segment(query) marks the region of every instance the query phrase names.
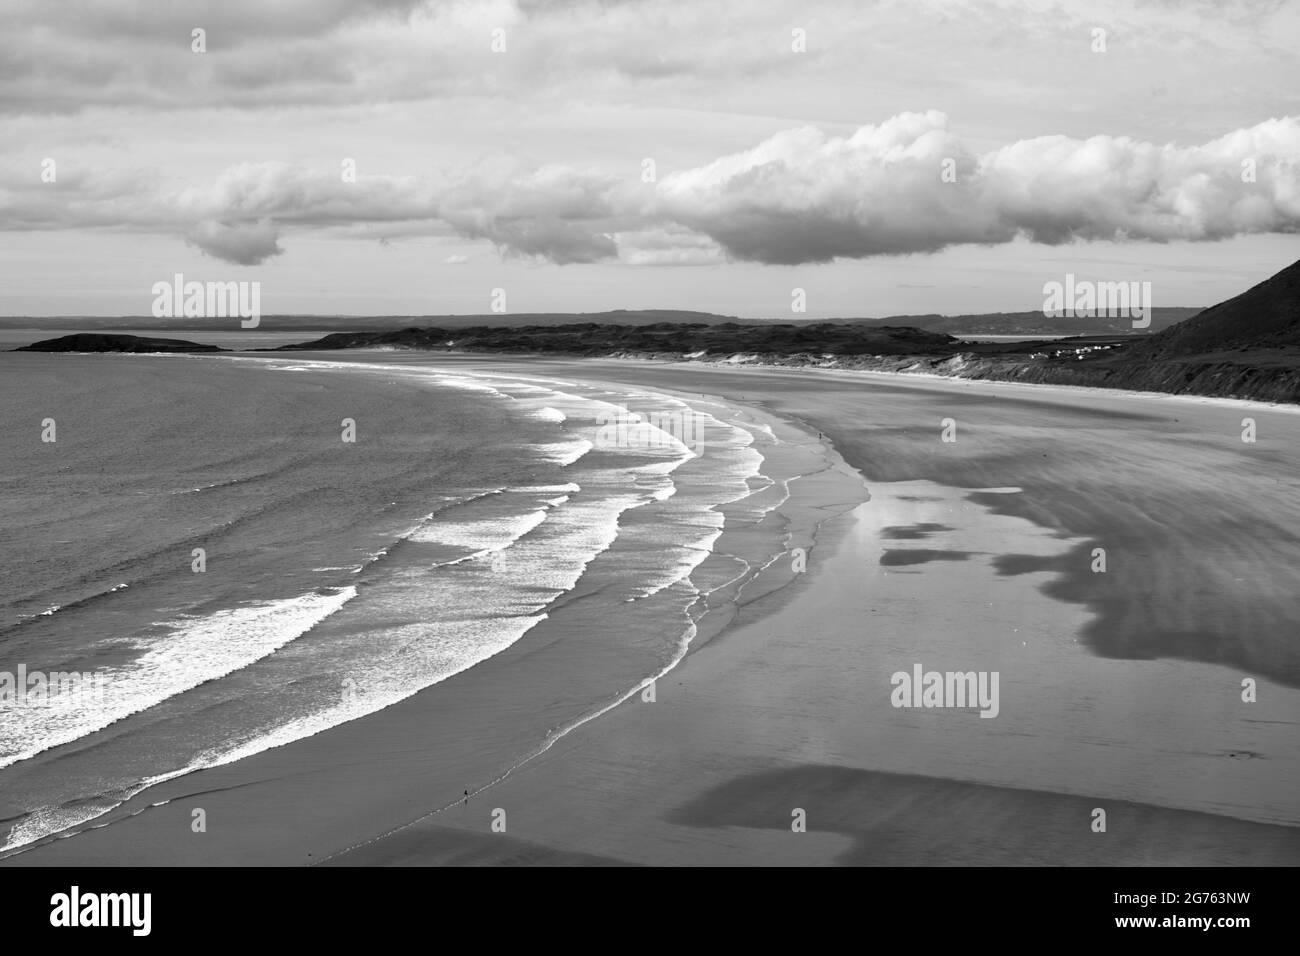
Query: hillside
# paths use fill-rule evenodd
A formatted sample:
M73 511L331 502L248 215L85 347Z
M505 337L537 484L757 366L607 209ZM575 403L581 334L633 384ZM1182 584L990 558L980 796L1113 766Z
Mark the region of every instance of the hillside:
M690 323L664 322L637 326L591 323L580 323L552 326L444 328L411 328L395 331L334 333L316 341L283 346L278 351L366 348L394 348L608 356L631 353L648 357L725 359L738 354L763 359L802 356L822 358L833 356L896 355L952 351L958 342L950 336L909 328L881 327L825 323L791 324Z
M1300 265L1298 261L1244 292L1159 333L1099 349L1057 342L1025 358L982 358L968 354L961 357L962 368L954 373L964 377L1094 386L1284 402L1300 402Z
M1204 310L1193 317L1153 336L1144 345L1143 353L1161 358L1218 352L1235 349L1270 349L1300 346L1300 260L1238 296Z
M1087 335L1126 335L1140 337L1168 328L1200 312L1196 307L1156 307L1152 311L1150 329L1140 331L1132 329L1132 318L1117 316L1045 316L1042 311L1005 313L971 314L948 316L938 314L893 316L882 319L861 319L833 320L869 324L913 327L957 336L990 335L1064 336Z

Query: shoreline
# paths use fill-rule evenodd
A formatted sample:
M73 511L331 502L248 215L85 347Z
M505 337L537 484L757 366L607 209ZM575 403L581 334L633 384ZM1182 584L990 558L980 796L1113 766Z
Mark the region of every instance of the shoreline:
M1186 401L1193 404L1212 403L1255 410L1266 410L1300 414L1300 403L1275 402L1220 396L1129 389L1039 382L1022 382L992 378L973 378L929 372L917 372L876 369L841 368L811 365L803 366L756 362L730 363L723 361L680 360L622 357L573 357L574 361L625 363L633 365L652 364L687 367L696 366L719 370L750 369L775 372L804 373L858 377L878 377L883 381L905 381L916 380L964 384L970 387L1003 387L1024 389L1044 393L1059 393ZM549 359L545 354L519 353L502 358ZM487 360L490 353L448 352L460 356ZM389 353L383 350L357 350Z
M863 566L865 513L886 500L884 495L827 525L828 540L792 602L756 608L739 626L690 656L654 703L631 701L564 742L486 795L326 861L324 865L491 865L499 862L561 864L575 853L608 862L648 865L1023 865L1027 864L1206 865L1294 864L1300 857L1300 829L1091 792L1009 785L989 777L990 764L1026 746L1024 733L996 734L975 713L895 711L888 704L888 668L872 657L857 659L861 635L843 624L844 594ZM916 650L926 628L908 627L911 602L927 588L914 568L881 569L880 574L913 574L908 595L873 594L868 584L854 606L877 634L892 634L905 654ZM926 645L921 657L961 652L964 605L949 612L943 638ZM1109 814L1110 837L1090 831L1091 811L1101 805ZM895 497L880 524L906 517L907 504ZM1037 614L1045 626L1053 619L1052 601L1042 600ZM792 811L806 813L807 832L791 830ZM492 833L491 820L503 810L507 832ZM1014 776L1016 770L1005 763L991 769ZM1018 705L1004 699L1009 719Z
M493 658L379 711L225 764L206 767L168 777L142 789L109 812L8 853L2 862L14 865L42 865L45 855L60 855L65 848L79 847L87 839L118 845L118 850L107 851L102 859L110 861L124 844L152 843L152 837L124 834L123 829L153 832L146 820L195 790L207 791L206 779L215 776L246 780L250 765L271 766L273 777L283 773L284 762L297 759L291 752L303 744L318 754L313 760L327 764L335 759L328 748L331 736L346 728L360 737L374 736L376 745L389 734L387 730L378 732L360 727L373 719L386 724L385 715L402 708L420 711L420 698L442 694L449 683L464 675L469 683L492 687ZM779 559L794 546L811 547L819 526L829 518L818 509L840 510L866 497L865 488L841 507L842 495L815 491L805 492L806 483L801 483L790 499L770 513L784 523L785 548L768 557L765 566L711 592L711 603L698 614L696 633L659 673L615 694L614 699L547 733L538 747L525 751L471 791L471 796L494 786L546 751L570 733L630 699L680 665L688 655L726 629L737 609L752 601L756 592L766 596L791 584L792 575L783 572ZM761 473L796 484L803 476L824 484L826 471L840 487L850 478L846 464L829 447L785 424L779 417L708 395L704 405L690 394L664 389L655 393L685 399L705 409L725 408L766 428L769 434L785 432L775 451L764 446ZM731 518L710 556L723 559L738 546L744 551L744 540L727 545L727 535L744 534L744 524L734 527ZM805 476L806 462L796 459L810 447L817 448L811 455L830 458L825 467ZM513 645L498 656L529 655L530 649ZM456 804L428 806L416 820ZM812 494L822 495L811 508L797 503ZM400 830L416 821L397 818L390 829ZM520 380L555 381L544 376L511 375ZM276 356L274 361L304 362L303 356ZM733 503L739 507L763 490L751 488L750 495ZM146 849L136 862L160 860ZM301 863L320 856L321 845L316 846ZM277 797L266 800L267 807L282 811ZM286 858L274 853L262 862L287 862ZM356 803L364 802L364 790L353 793ZM163 860L169 856L166 848L155 845ZM508 687L496 687L497 694L510 692ZM366 843L374 834L358 833ZM426 701L423 709L439 709ZM346 842L330 852L346 850ZM716 508L725 513L729 506L724 504ZM221 789L246 783L222 784ZM352 780L354 788L363 782Z
M312 343L285 343L274 348L248 349L233 347L222 351L229 356L279 358L300 354L321 356L315 360L348 362L345 354L407 356L440 356L488 362L556 362L589 364L612 363L651 364L726 369L748 368L775 371L827 373L987 384L998 386L1013 386L1087 394L1118 395L1147 398L1181 399L1193 402L1216 402L1254 409L1287 410L1300 415L1300 401L1284 402L1187 392L1153 391L1098 385L1019 381L1011 378L982 377L922 371L759 360L757 355L747 355L743 361L709 358L661 357L661 353L632 354L618 351L605 355L591 355L579 353L533 351L430 349L399 346L364 346L317 350L298 348L281 351L286 345L299 346ZM876 360L893 359L932 360L934 355L867 355ZM202 351L170 353L159 352L117 353L110 351L64 354L122 354L143 355L192 354L203 357ZM1013 337L1016 342L1035 343L1088 336L1076 335L1041 338ZM296 333L272 330L269 335L282 336ZM947 357L947 361L965 354L959 351ZM226 332L244 339L251 336ZM110 330L101 330L100 334L110 334ZM18 353L22 348L8 349Z
M1175 645L1104 653L1086 641L1097 618L1089 598L1131 607L1130 589L1176 622L1203 617L1214 633L1234 633L1231 611L1209 616L1185 595L1236 587L1231 578L1290 564L1266 551L1217 554L1179 571L1206 531L1194 525L1159 543L1173 576L1149 583L1123 567L1132 515L1116 505L1181 514L1192 494L1206 514L1289 525L1297 504L1272 477L1296 474L1297 419L1269 411L1253 483L1236 489L1215 479L1251 450L1227 443L1203 468L1190 469L1180 439L1150 407L1129 408L1122 396L1097 409L1068 393L1022 399L918 382L861 387L861 378L742 367L699 374L699 366L640 362L496 362L477 357L431 363L715 395L820 429L846 465L867 478L872 500L823 523L805 575L739 607L721 637L695 642L650 703L632 697L574 730L467 803L420 815L383 837L378 821L401 810L375 783L418 792L427 782L411 765L421 727L437 726L436 688L418 707L397 706L298 743L225 775L211 796L182 795L148 815L7 859L8 864L151 862L317 863L311 844L283 831L317 815L323 799L359 838L329 864L650 863L1019 863L1039 853L1101 864L1300 862L1300 767L1285 732L1300 725L1300 694L1260 674L1261 704L1246 713L1232 705L1239 674L1210 644L1183 660ZM1004 672L1001 718L892 710L888 702L888 674L911 663ZM1062 593L1063 581L1096 579L1077 568L1078 515L1093 523L1119 563L1097 594ZM221 847L168 847L163 835L187 833L187 809L199 799L240 821ZM1261 662L1291 646L1271 643L1295 618L1295 599L1257 609L1238 646ZM1203 445L1234 409L1197 403L1183 427ZM1100 804L1112 809L1115 836L1106 843L1088 830L1087 810ZM938 443L938 418L955 406L964 438L951 447ZM790 832L790 801L809 811L808 833ZM918 824L938 812L952 823L931 840ZM1275 823L1251 822L1244 802L1269 804ZM508 810L507 833L492 832L492 810ZM342 769L342 754L384 752ZM1135 430L1126 445L1115 444L1118 428Z

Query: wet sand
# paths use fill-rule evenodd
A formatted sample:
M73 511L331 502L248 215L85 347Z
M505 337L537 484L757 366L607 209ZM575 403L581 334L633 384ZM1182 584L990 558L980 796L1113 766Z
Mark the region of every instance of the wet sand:
M702 636L680 666L656 683L653 703L637 696L584 724L498 782L476 776L471 798L439 811L471 765L508 764L519 741L497 733L513 707L530 707L528 660L522 650L496 668L476 668L381 713L223 768L202 772L140 795L137 816L16 856L5 863L206 863L456 864L621 862L637 864L872 863L1233 864L1300 862L1300 655L1293 625L1300 617L1300 417L1294 411L1203 400L813 371L439 357L427 361L573 379L625 382L752 403L824 432L871 486L872 500L822 525L805 574L786 573L789 584L745 601L725 631ZM996 671L1002 675L998 718L983 720L974 709L893 708L890 675L917 664L940 671ZM202 806L209 832L191 834L191 811ZM1256 419L1257 442L1240 441L1245 416ZM1257 681L1257 702L1240 700L1245 677ZM945 417L955 422L956 442L941 441ZM802 499L836 498L834 483ZM1098 808L1106 812L1106 832L1093 832ZM1105 549L1106 572L1094 572L1097 548Z

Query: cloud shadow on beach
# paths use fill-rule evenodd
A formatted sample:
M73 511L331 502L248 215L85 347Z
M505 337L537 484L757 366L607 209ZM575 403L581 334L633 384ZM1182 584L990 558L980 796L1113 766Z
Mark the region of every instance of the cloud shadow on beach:
M1117 838L1100 838L1088 827L1092 811L1104 798L1004 787L926 776L811 764L740 775L682 805L666 817L671 823L698 828L742 827L773 832L773 841L808 839L808 834L833 833L852 841L835 862L844 865L1145 865L1206 863L1293 865L1300 862L1300 829L1254 823L1215 815L1105 798L1109 831ZM792 831L794 810L805 812L807 834Z
M1230 604L1207 603L1200 598L1215 593L1208 580L1198 596L1190 579L1178 591L1192 596L1175 607L1170 601L1156 602L1143 573L1169 573L1144 561L1139 568L1116 567L1114 561L1107 572L1094 572L1096 541L1084 541L1058 557L1008 553L994 558L993 565L1001 576L1048 572L1054 576L1040 586L1040 592L1056 600L1084 605L1094 616L1083 628L1079 638L1088 649L1100 657L1135 660L1171 659L1193 661L1241 669L1244 674L1262 674L1286 686L1300 687L1300 660L1293 646L1274 639L1280 634L1269 605L1244 598ZM1177 568L1175 574L1196 575L1197 568Z
M925 522L909 525L901 525L885 527L881 532L882 537L893 540L917 540L930 537L935 534L954 530L951 526L932 522Z
M880 564L887 567L908 566L928 563L936 561L963 561L980 552L928 549L887 549L882 553Z

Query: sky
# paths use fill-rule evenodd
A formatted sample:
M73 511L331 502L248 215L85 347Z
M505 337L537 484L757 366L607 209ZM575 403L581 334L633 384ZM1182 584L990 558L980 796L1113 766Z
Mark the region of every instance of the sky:
M6 0L0 6L0 315L149 315L156 281L259 281L263 314L486 314L495 298L511 312L689 309L749 317L817 317L1039 310L1045 283L1064 278L1151 282L1154 305L1208 305L1236 294L1300 258L1300 3L906 0L897 3L742 0L484 0L226 0L161 4L153 0Z

